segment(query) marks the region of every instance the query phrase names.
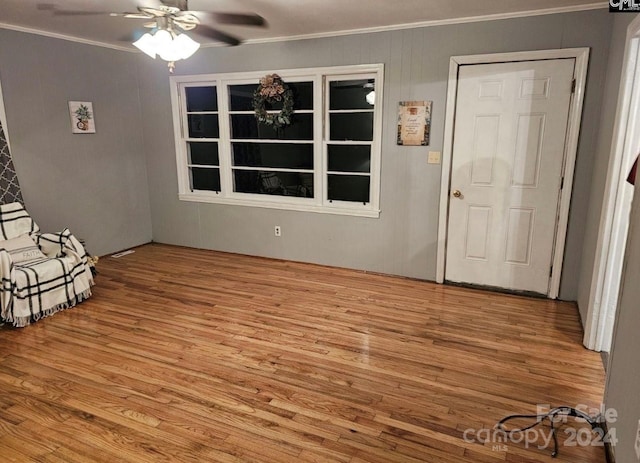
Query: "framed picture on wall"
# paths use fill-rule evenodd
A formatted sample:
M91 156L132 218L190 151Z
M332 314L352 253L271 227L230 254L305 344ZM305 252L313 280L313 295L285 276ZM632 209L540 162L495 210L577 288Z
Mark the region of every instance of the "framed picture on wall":
M92 102L69 101L69 110L71 121L72 133L77 134L81 134L96 133L95 118L93 110Z
M397 145L412 146L428 145L430 137L431 107L433 102L429 101L403 101L399 103L398 118Z

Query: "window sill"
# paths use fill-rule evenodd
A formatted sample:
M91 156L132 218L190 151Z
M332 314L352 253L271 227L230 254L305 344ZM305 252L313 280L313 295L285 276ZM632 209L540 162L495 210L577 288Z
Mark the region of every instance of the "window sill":
M195 193L178 194L181 201L200 202L218 204L275 209L304 212L309 212L325 214L342 215L373 218L379 218L380 214L380 210L364 208L360 209L334 206L323 206L312 204L302 204L286 203L266 200L242 199L217 197Z

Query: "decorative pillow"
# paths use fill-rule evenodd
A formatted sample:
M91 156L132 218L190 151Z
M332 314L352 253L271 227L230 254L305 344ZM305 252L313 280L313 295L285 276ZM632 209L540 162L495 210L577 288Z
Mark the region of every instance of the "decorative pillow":
M0 248L3 248L8 251L14 263L18 263L46 258L46 256L42 253L37 245L29 235L21 235L19 237L7 240L0 241Z

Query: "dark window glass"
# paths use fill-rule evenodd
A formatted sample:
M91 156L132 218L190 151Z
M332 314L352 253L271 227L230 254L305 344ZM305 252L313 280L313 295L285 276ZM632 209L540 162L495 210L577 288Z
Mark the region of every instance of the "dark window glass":
M350 140L371 141L373 138L373 113L357 113L335 114L330 114L330 140Z
M220 172L218 168L199 168L191 167L191 186L192 190L198 190L221 191L220 176Z
M253 106L252 104L254 91L259 86L256 84L247 84L245 85L235 85L229 86L229 96L230 100L229 103L231 111L253 111Z
M189 154L189 164L206 165L219 165L218 143L212 142L188 142Z
M264 167L298 169L313 169L313 144L265 143L232 143L233 157L233 166Z
M190 138L218 138L219 134L218 115L190 114L188 116L188 129Z
M217 100L217 92L216 87L209 86L207 87L187 87L185 88L187 104L187 112L210 111L218 111Z
M286 172L272 172L256 171L234 170L234 191L242 193L248 193L283 196L308 197L313 197L313 174Z
M235 114L231 116L232 139L270 139L293 140L313 140L313 114L294 114L292 124L288 126L276 130L272 127L262 123L258 123L254 115L250 114Z
M300 110L313 110L313 82L298 82L294 83L287 83L293 92L295 104L294 107Z
M370 176L328 175L328 200L335 200L368 203L370 196Z
M256 84L248 84L244 85L234 85L229 87L230 107L230 111L253 111L253 96L255 89L259 86ZM286 82L293 94L294 102L294 108L298 110L308 110L313 109L313 82ZM265 107L268 111L269 109L278 110L282 109L282 103L277 102L272 104L266 104Z
M328 145L328 170L342 172L361 172L366 173L370 172L370 153L371 147L368 145Z
M370 92L374 90L373 80L353 80L351 81L335 81L330 83L330 110L366 109L372 109L374 105L370 105L365 98Z

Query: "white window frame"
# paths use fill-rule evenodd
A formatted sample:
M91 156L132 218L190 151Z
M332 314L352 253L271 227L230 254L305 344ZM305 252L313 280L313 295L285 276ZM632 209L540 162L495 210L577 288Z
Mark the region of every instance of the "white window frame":
M179 200L323 213L379 218L380 170L384 64L363 65L250 72L183 76L171 76L170 80L179 194ZM244 140L232 140L231 135L228 86L257 83L262 76L273 73L280 75L285 82L305 81L314 83L313 98L313 140L309 141L314 145L314 198L243 193L233 192L231 142L236 141L248 142ZM370 174L370 197L368 203L344 201L328 201L327 196L327 179L328 159L327 155L328 131L328 83L337 80L361 80L375 78L375 94L373 140L369 142L352 142L356 144L371 144ZM219 129L218 148L221 188L220 192L191 190L189 176L187 141L210 141L214 139L188 139L186 105L184 90L185 86L216 86L218 102L218 117ZM273 141L259 139L254 142L269 143ZM306 143L299 140L290 140L291 143ZM285 169L270 169L276 171Z

